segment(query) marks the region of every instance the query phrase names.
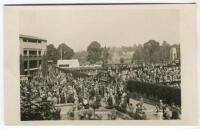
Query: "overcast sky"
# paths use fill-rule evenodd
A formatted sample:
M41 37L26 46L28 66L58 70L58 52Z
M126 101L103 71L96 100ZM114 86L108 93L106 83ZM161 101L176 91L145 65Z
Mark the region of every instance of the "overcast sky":
M76 51L85 50L90 43L95 40L99 42L103 46L132 46L135 44L141 44L146 42L152 39L162 42L165 40L171 44L179 43L179 14L178 10L156 9L143 8L132 6L93 6L87 6L53 6L49 7L37 6L29 6L23 9L20 13L20 33L22 34L31 35L47 39L48 44L53 44L57 47L61 43L66 43L70 47Z

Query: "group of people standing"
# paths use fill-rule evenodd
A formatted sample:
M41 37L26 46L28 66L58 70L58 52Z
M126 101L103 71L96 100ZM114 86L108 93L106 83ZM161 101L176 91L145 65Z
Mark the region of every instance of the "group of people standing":
M121 65L117 65L111 66L113 65L108 66L108 68L111 72L112 74L116 74L119 76L121 76L121 78L126 79L134 80L142 82L155 83L161 84L167 86L176 88L180 88L181 76L181 72L180 65L176 64L165 64L161 63L157 64L153 64L147 63L148 64L143 64Z
M157 68L153 67L146 66L140 69L129 71L129 74L125 74L126 76L124 80L122 72L118 79L112 78L115 72L116 74L116 69L114 70L108 69L108 74L110 78L106 80L101 81L101 76L90 76L82 77L74 76L73 73L68 73L58 69L52 65L48 65L48 71L45 77L40 70L36 72L32 75L31 79L27 81L21 81L20 83L23 88L24 92L29 92L26 87L31 87L31 93L29 97L34 98L35 101L49 101L53 103L53 105L60 104L71 103L74 105L67 114L69 118L67 119L86 119L90 120L97 119L104 119L100 116L95 114L95 110L100 109L118 109L135 115L140 119L146 119L144 109L145 111L143 104L143 100L139 101L136 105L130 102L130 95L126 88L126 82L127 76L130 80L131 78L135 79L144 78L144 74L146 75L151 74L156 81L156 77L160 74L164 74L168 72L172 72L173 70L166 69L162 67ZM109 119L117 119L116 113L109 115ZM79 110L87 110L87 111L80 113ZM179 72L179 68L175 68ZM154 73L156 75L154 78ZM20 95L23 97L23 94Z

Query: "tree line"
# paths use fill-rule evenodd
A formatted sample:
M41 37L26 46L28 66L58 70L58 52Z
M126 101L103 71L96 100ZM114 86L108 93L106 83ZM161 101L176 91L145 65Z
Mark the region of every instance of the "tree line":
M165 41L160 45L160 43L154 40L150 40L147 42L143 44L145 45L135 45L134 47L134 51L135 51L132 58L132 61L136 61L149 62L154 63L159 62L170 61L170 51L172 47L176 49L176 59L180 60L180 44L175 44L171 45Z
M169 61L170 59L170 48L175 47L177 52L177 59L180 59L180 44L177 44L171 45L165 41L161 44L158 41L154 40L150 40L143 44L135 45L128 47L123 46L118 48L114 47L102 47L100 43L96 41L92 41L87 48L87 50L76 52L74 50L64 43L62 43L56 48L53 44L49 44L47 47L47 60L52 60L56 62L58 60L63 59L78 59L81 65L82 64L99 64L97 63L104 64L116 62L117 59L119 63L124 63L126 59L130 59L131 62L137 61L148 62L156 62Z
M78 59L81 64L88 62L91 64L94 64L100 62L104 62L106 63L108 56L108 50L105 46L105 48L101 47L100 43L96 42L98 41L94 41L88 46L87 51L76 52L71 48L64 43L60 44L57 48L52 44L48 45L47 48L47 58L48 60L52 60L56 62L57 60L64 59L62 60L69 59Z

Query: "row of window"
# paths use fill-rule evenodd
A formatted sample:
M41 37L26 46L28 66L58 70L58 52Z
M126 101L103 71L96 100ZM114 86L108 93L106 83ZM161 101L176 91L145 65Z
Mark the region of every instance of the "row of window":
M37 43L41 43L41 40L31 39L23 39L23 42L28 42Z
M29 68L36 68L39 67L41 65L41 60L40 60L37 62L37 60L29 61ZM28 68L28 61L24 61L24 69L27 69ZM38 64L37 64L38 63Z
M37 50L29 50L24 50L23 54L24 52L24 56L28 56L28 51L29 51L29 56L37 56L41 56L41 50L38 51L38 55L37 54Z

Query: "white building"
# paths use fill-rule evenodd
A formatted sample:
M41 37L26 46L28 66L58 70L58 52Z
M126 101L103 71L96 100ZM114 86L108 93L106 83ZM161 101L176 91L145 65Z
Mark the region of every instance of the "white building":
M57 67L64 68L75 68L80 67L79 61L76 59L72 59L70 60L58 60L57 63Z
M47 40L39 38L34 36L24 35L20 34L19 36L20 46L20 74L22 75L26 74L24 75L30 74L34 71L38 69L42 62L42 56L46 54L47 48Z

